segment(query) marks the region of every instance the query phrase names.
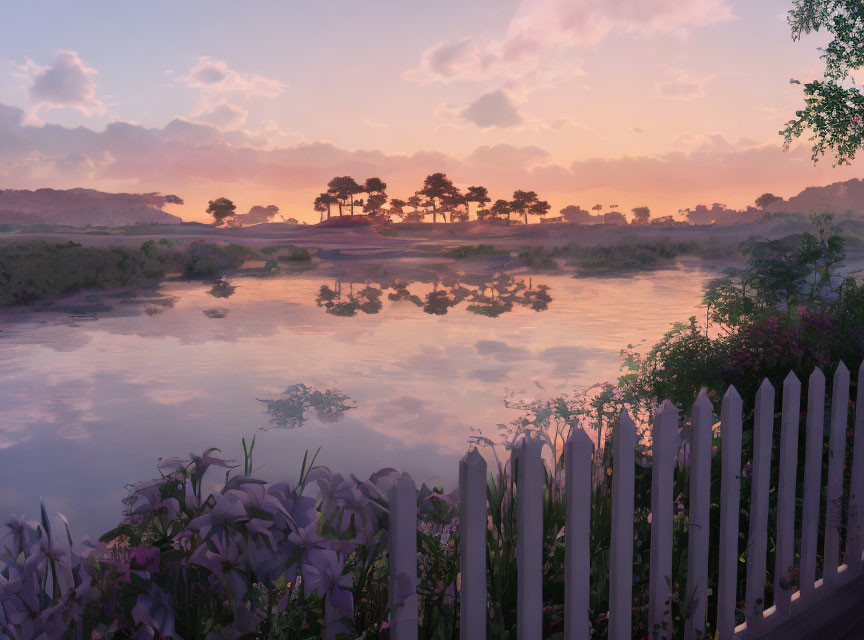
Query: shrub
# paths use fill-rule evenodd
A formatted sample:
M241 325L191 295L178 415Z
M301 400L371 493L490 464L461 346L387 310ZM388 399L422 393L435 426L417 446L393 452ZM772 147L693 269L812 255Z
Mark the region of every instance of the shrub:
M463 245L444 250L444 254L451 258L460 259L482 256L499 255L507 253L497 249L492 245L481 244L479 245Z
M23 304L85 288L103 288L140 284L155 278L163 277L176 261L176 255L158 253L153 246L148 244L138 249L123 247L85 247L74 242L60 243L51 243L43 241L29 241L12 243L0 243L0 305Z

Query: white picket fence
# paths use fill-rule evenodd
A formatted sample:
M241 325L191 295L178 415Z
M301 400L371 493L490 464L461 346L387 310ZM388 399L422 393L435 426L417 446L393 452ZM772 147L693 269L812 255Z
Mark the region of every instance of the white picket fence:
M685 639L697 639L705 630L708 598L717 598L715 629L718 640L761 638L791 619L808 615L839 588L861 575L864 546L864 510L858 506L864 495L864 362L858 374L845 551L845 564L840 564L841 521L850 375L842 362L834 373L829 434L822 579L816 580L822 468L825 451L825 376L817 368L809 378L805 432L803 495L795 496L802 384L791 372L783 382L779 461L773 607L764 607L775 400L775 388L765 379L756 396L745 594L736 594L742 461L742 399L731 386L722 400L720 426L721 487L719 540L709 536L712 428L712 404L703 391L692 407L689 467L689 530L686 592L696 601L685 624ZM672 573L673 533L673 487L678 411L668 400L657 409L652 429L651 535L648 628L661 628L657 638L672 638L669 578ZM565 640L589 639L591 457L593 444L584 431L577 430L565 447L566 496ZM527 437L517 449L518 586L517 623L519 640L542 639L542 554L544 473L540 440ZM631 639L634 494L637 435L633 421L625 411L613 433L612 508L608 635L611 640ZM460 628L462 640L485 640L487 615L486 572L486 461L473 449L460 461ZM417 588L417 490L411 477L404 473L390 493L391 533L390 561L391 639L414 640L418 637ZM798 590L793 592L790 580L795 561L797 499L802 501ZM715 592L708 593L709 546L713 543L719 551L719 570ZM743 595L746 623L735 626L736 603ZM339 623L328 624L327 639L344 630Z

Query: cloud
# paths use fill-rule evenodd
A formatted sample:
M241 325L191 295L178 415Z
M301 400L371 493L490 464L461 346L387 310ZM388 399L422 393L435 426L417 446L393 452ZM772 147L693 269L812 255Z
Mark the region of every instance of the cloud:
M231 69L226 61L215 60L208 56L202 56L197 58L195 63L185 76L180 77L180 81L190 87L198 89L207 94L217 94L238 93L249 97L254 96L259 97L276 98L286 90L287 86L278 80L253 73L241 72Z
M248 111L242 107L228 103L223 101L211 107L206 107L195 112L192 115L195 120L199 122L211 125L222 131L230 131L235 130L242 126L246 121L248 116Z
M393 196L412 194L425 175L438 170L446 173L460 186L484 184L493 198L512 193L514 188L535 190L551 202L555 210L567 204L585 204L612 197L625 208L644 204L665 213L702 202L721 201L734 208L746 205L758 194L769 191L788 197L806 187L859 176L860 168L834 168L826 161L813 167L806 145L784 153L778 145L726 140L723 136L701 136L677 143L674 152L649 155L579 159L563 167L539 146L483 145L463 157L427 149L408 154L388 153L379 150L348 149L324 142L303 142L273 147L267 138L239 130L223 131L205 123L174 120L159 129L113 121L102 130L26 124L24 110L0 104L0 183L13 188L67 188L85 186L108 191L177 193L188 202L179 215L201 218L208 199L224 194L249 207L263 198L280 206L283 214L312 220L311 201L333 175L353 175L359 179L376 175L387 181ZM447 354L429 353L420 358L430 370L446 371Z
M469 39L438 42L422 54L419 67L405 73L406 78L416 82L452 81L456 79L481 80L496 77L518 78L537 72L538 64L549 68L563 68L559 56L573 50L583 50L597 45L616 34L649 36L653 34L669 34L684 35L693 29L735 19L729 0L564 0L523 0L512 17L503 36L481 44Z
M465 162L476 167L487 167L491 169L497 168L500 170L506 168L513 168L524 169L548 162L550 154L542 148L535 146L516 147L508 144L499 144L494 146L484 145L478 147L465 158Z
M523 122L523 118L516 109L506 92L502 90L496 90L483 95L460 112L460 117L482 128L487 128L492 126L505 128L519 125Z
M502 341L492 340L482 340L475 343L475 349L478 355L491 357L500 362L507 362L532 359L533 355L528 350L523 347L516 347L508 344Z
M95 98L95 84L94 77L99 73L94 69L86 66L77 53L73 51L58 51L51 65L41 66L29 59L21 69L21 75L30 82L28 89L30 100L35 110L62 108L73 108L88 116L105 114L105 105Z
M477 72L480 63L478 46L469 37L455 42L451 42L447 40L441 41L424 52L421 59L419 68L409 70L404 74L406 79L416 82L425 83L436 81L448 81L457 77L463 77Z

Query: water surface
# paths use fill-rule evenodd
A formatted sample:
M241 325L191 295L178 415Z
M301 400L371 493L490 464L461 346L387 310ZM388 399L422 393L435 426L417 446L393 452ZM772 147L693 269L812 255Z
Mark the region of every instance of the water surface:
M242 459L240 439L258 434L254 462L259 474L270 480L295 480L305 450L321 448L318 461L340 472L362 476L387 465L410 471L417 480L453 485L471 426L489 429L516 416L501 402L509 390L540 399L617 376L620 349L629 343L654 342L675 322L697 313L703 285L711 274L693 261L672 269L614 278L575 278L566 274L522 274L497 283L496 304L489 303L491 277L443 278L437 286L428 272L397 288L386 269L350 266L266 277L233 277L228 284L170 281L132 298L101 296L64 301L64 309L10 311L0 316L0 513L38 514L38 497L71 519L75 536L102 532L118 521L126 483L154 477L157 458L218 447L230 457ZM314 390L337 389L357 403L341 417L308 411L301 427L287 428L271 426L264 402L301 383ZM428 294L437 290L457 305L426 304ZM542 285L551 301L536 302Z

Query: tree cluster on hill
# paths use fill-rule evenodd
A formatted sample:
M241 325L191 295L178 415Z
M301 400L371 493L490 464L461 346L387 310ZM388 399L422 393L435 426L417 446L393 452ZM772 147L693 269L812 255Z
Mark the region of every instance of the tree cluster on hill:
M206 213L213 217L216 227L223 224L231 228L261 224L271 222L278 215L286 222L298 223L295 218L284 218L279 212L279 207L275 205L262 206L258 205L252 206L246 214L236 214L236 204L228 198L220 197L215 200L209 201Z
M183 199L175 195L162 195L157 193L134 194L101 192L96 190L79 188L64 190L43 188L31 191L27 190L0 189L0 224L21 225L43 224L77 226L125 226L137 224L180 224L181 219L162 210L166 204L183 204Z
M386 183L375 177L369 178L362 184L350 176L336 176L327 184L328 189L317 196L313 204L314 210L329 219L333 214L333 207L337 208L339 216L343 216L346 208L352 216L359 207L364 214L389 220L391 216L397 216L404 222L420 222L430 215L433 223L438 221L461 222L470 220L472 202L477 220L489 222L504 221L511 222L514 215L522 218L527 225L529 216L545 216L551 208L547 201L541 200L535 191L515 190L510 200L499 199L487 208L491 200L487 188L482 186L469 186L463 193L445 173L437 172L427 176L421 188L408 198L388 198Z

